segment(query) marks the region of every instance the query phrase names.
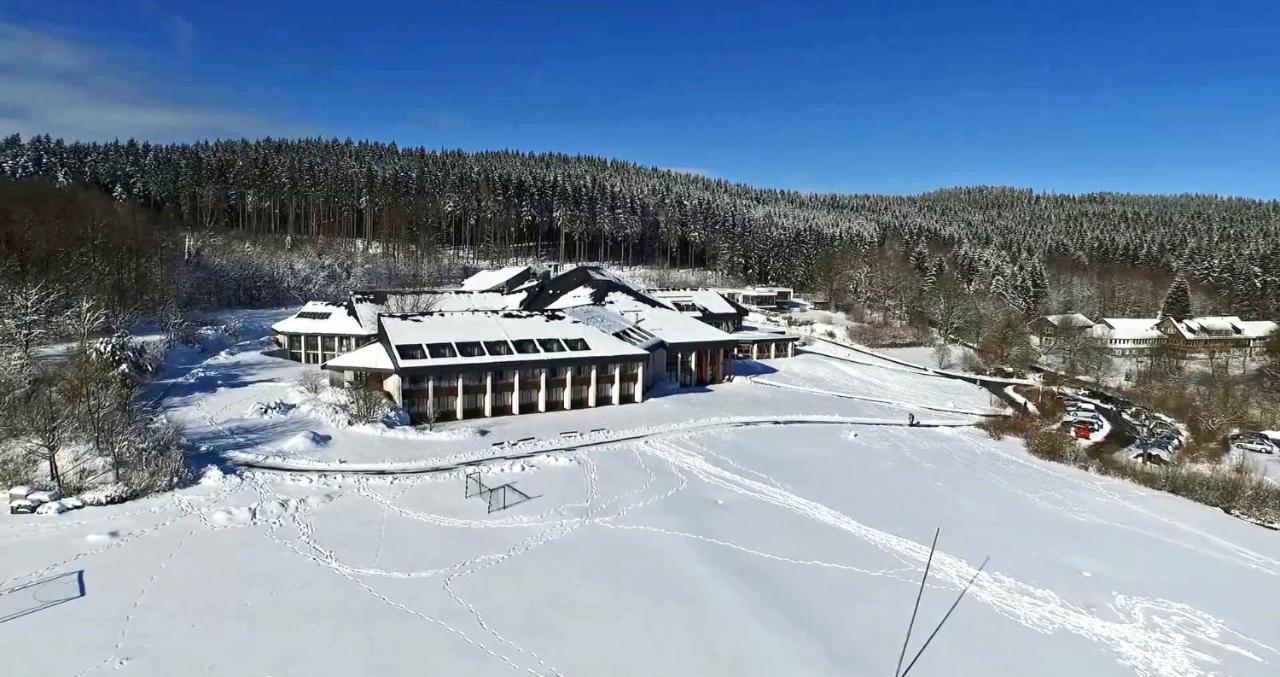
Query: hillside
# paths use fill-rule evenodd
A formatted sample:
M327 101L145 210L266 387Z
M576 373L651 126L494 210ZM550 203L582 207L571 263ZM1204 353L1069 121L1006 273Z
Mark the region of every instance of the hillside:
M909 658L986 555L992 561L910 675L1272 675L1280 666L1278 617L1258 597L1280 577L1280 543L1273 533L1198 504L1030 457L1016 440L996 441L966 426L993 406L988 392L857 353L857 363L811 354L762 365L754 377L636 404L453 424L400 436L334 424L297 384L311 367L264 356L261 334L282 312L241 313L246 337L224 352L174 361L151 388L186 429L196 457L211 464L197 486L125 504L53 516L0 516L6 555L0 565L7 667L17 674L177 674L202 669L212 674L420 674L426 666L440 674L629 675L679 674L798 675L891 674L935 527L942 529ZM466 497L460 472L373 477L342 472L357 463L507 457L526 448L542 454L488 466L485 483L513 482L532 499L491 514L480 499ZM232 453L322 462L331 472L234 471ZM717 419L792 420L792 425L705 426ZM579 448L563 432L596 430L593 445ZM256 405L280 400L297 404L267 416ZM959 427L908 427L907 415Z
M867 251L886 246L905 252L922 243L957 255L955 264L977 284L1036 275L1036 265L1063 269L1184 270L1194 281L1223 293L1236 311L1265 314L1280 311L1280 203L1202 195L1151 196L1115 194L1061 195L998 187L957 188L915 196L808 194L754 187L604 158L504 151L475 153L404 148L391 144L316 139L203 142L160 146L143 142L71 143L40 136L24 140L15 135L0 141L0 176L9 180L44 179L60 185L81 184L158 211L185 228L220 228L255 234L342 237L441 247L462 247L483 258L536 257L713 268L752 281L811 286L819 276L822 257L835 249Z

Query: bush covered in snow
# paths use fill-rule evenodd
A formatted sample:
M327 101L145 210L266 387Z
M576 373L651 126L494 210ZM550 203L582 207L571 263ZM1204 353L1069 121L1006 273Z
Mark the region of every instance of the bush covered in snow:
M116 481L130 487L133 494L143 494L173 487L187 477L178 429L134 397L136 387L155 370L155 364L138 343L122 333L86 344L68 360L34 363L25 369L0 375L0 474L7 483L21 482L55 487L68 494Z

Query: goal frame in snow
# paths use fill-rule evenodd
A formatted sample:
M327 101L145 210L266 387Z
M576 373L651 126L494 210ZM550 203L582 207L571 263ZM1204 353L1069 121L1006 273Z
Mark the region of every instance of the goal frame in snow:
M487 514L504 510L534 498L521 490L515 487L513 483L506 483L492 487L485 485L481 477L480 469L469 469L464 476L465 485L464 492L465 498L480 497L487 502Z

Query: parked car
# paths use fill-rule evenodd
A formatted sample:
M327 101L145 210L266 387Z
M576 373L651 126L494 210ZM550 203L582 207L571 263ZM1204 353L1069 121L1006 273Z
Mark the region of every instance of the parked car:
M1069 416L1069 417L1078 422L1087 422L1102 426L1104 419L1100 415L1095 412L1080 412Z
M1255 432L1242 432L1229 437L1230 448L1234 451L1248 451L1258 453L1275 454L1279 451L1274 443L1268 436Z

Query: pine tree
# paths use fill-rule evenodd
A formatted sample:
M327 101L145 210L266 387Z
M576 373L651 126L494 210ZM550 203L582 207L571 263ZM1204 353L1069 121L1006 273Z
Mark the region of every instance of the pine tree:
M1161 315L1173 317L1179 319L1192 316L1192 309L1189 285L1183 273L1178 273L1173 280L1164 297L1161 308Z

